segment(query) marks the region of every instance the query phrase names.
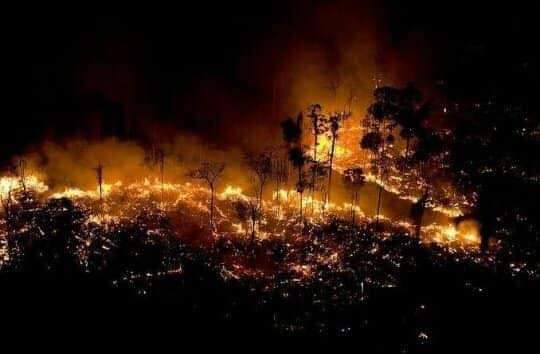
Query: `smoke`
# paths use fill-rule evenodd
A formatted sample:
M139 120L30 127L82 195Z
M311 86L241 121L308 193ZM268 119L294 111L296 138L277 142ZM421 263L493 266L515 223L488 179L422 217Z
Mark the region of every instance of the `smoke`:
M100 164L103 168L104 182L111 184L119 182L125 183L140 182L145 178L154 179L159 179L161 174L159 164L156 158L157 148L164 152L164 178L167 183L182 183L188 180L187 173L198 166L203 161L213 161L226 163L227 167L222 179L224 184L233 182L237 185L245 186L249 184L242 161L242 152L237 149L215 149L200 141L197 137L177 134L176 138L159 146L144 146L134 141L122 141L116 138L110 138L95 142L77 139L69 139L62 142L47 142L38 148L15 158L14 164L22 158L27 164L27 174L40 176L50 187L52 191L57 191L67 187L74 187L90 190L96 187L96 175L95 168Z
M393 20L379 2L340 0L331 2L303 1L276 5L275 13L262 14L261 25L251 19L243 29L241 16L208 24L194 36L189 25L181 24L175 28L166 14L161 14L161 22L149 15L148 22L114 17L96 20L96 32L84 32L48 70L56 74L56 86L67 92L70 102L63 103L47 84L48 77L41 83L43 100L59 100L58 112L40 113L51 139L62 139L73 134L89 140L112 136L142 141L174 139L179 132L190 133L226 147L257 148L279 141L279 121L288 115L294 115L312 103L320 103L327 110L340 110L349 104L357 118L363 116L377 79L389 84L399 85L416 78L429 76L429 46L420 34L412 34L395 44L389 29ZM196 10L192 16L201 15ZM247 35L251 28L254 34Z
M153 152L157 147L165 152L165 180L171 182L187 181L186 173L204 160L221 161L227 164L222 183L238 185L247 190L252 184L242 160L245 150L261 150L281 143L280 121L287 115L293 116L313 102L321 104L325 111L352 109L353 117L347 124L352 127L357 126L371 100L374 87L381 79L384 84L400 85L416 77L429 76L429 53L427 44L418 33L408 37L398 45L392 43L386 11L374 1L363 2L341 0L330 2L295 2L282 8L284 15L274 20L269 20L245 48L235 55L214 53L209 48L223 48L209 36L205 37L208 42L195 45L215 55L205 59L212 67L179 60L192 53L178 49L183 44L173 42L174 34L165 34L171 27L165 27L150 34L146 33L143 24L136 32L109 23L95 35L91 33L84 34L68 53L60 69L67 73L77 109L47 120L48 134L23 155L32 173L42 175L53 190L71 186L86 189L94 188L96 184L95 166L103 165L106 183L122 182L127 183L145 178L159 177L159 169L153 159ZM385 192L383 208L389 216L404 215L408 205ZM372 215L376 191L375 186L367 186L359 204ZM336 198L348 201L348 194L337 187ZM359 136L348 139L354 150L358 145ZM165 36L160 43L152 43L159 36ZM170 51L174 59L165 60ZM222 60L227 63L215 67ZM189 35L182 33L183 40Z

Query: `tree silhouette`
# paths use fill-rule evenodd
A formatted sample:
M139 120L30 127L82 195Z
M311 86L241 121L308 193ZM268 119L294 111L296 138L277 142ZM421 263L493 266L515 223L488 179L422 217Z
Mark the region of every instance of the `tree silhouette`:
M399 124L400 128L399 136L406 140L404 158L400 166L404 168L411 167L409 163L410 148L412 139L420 140L425 139L430 141L422 141L417 144L421 150L416 152L415 163L428 157L419 155L424 154L430 155L435 153L429 134L424 133L423 125L430 111L430 107L428 103L421 104L422 100L421 92L412 84L408 84L405 88L401 89L386 86L378 88L374 91L374 102L369 106L364 124L368 131L361 139L361 147L371 152L373 157L372 161L379 175L379 187L377 199L377 223L379 218L382 198L382 186L384 182L392 161L387 152L394 144L395 138L393 131Z
M157 147L156 145L152 145L152 147L150 151L149 156L146 156L145 160L149 165L153 169L157 167L160 184L160 201L163 206L164 199L164 183L165 161L165 151L161 148Z
M373 132L369 132L362 137L361 142L360 144L362 149L365 149L370 151L373 153L378 153L379 150L382 145L382 137L380 133L375 131Z
M306 176L302 171L301 173L298 180L296 184L296 190L299 194L300 198L300 220L303 225L304 219L303 196L306 189L310 189L311 188L311 184L308 180Z
M400 134L401 138L405 139L406 143L405 153L404 156L408 161L410 150L410 144L411 140L421 134L421 130L423 129L422 125L428 116L430 112L430 105L426 103L416 108L417 105L403 106L397 118L398 121L401 127Z
M216 184L219 178L223 172L225 168L225 164L220 162L207 161L203 161L198 168L193 170L188 173L188 176L195 179L199 179L205 181L210 189L211 196L210 201L210 209L209 213L210 227L214 230L214 208L215 192Z
M249 218L249 207L248 203L242 200L238 200L233 203L233 207L236 215L239 220L245 225L245 235L247 238L249 228L247 224L248 224Z
M233 207L237 216L239 220L246 224L246 235L247 237L249 228L251 228L251 235L250 242L252 246L254 246L256 237L257 229L257 224L260 220L262 216L262 211L259 207L257 199L253 198L249 198L245 200L238 200L233 203ZM250 227L247 227L247 224L250 224Z
M418 176L421 179L418 184L423 185L422 195L416 202L411 205L410 216L415 226L415 236L419 239L422 225L422 221L428 202L433 198L432 194L433 190L432 183L433 185L437 174L441 168L440 163L437 159L438 155L443 152L443 142L434 131L423 128L416 131L417 142L415 151L408 163L416 166L419 171Z
M329 153L329 161L328 180L328 184L325 204L330 202L332 182L333 166L335 150L336 143L339 136L338 132L340 128L342 122L350 116L350 113L341 112L333 114L328 118L328 130L330 137L331 141L331 145Z
M305 175L303 170L308 158L301 146L295 147L289 150L289 159L294 167L298 170L298 178L296 186L296 190L300 195L300 218L303 219L303 194L306 188L309 187L309 183L307 183Z
M26 170L27 164L26 160L22 159L20 159L17 164L16 171L20 181L21 186L23 190L26 190Z
M282 127L283 138L288 147L288 158L290 162L297 171L297 177L296 189L300 196L300 219L303 220L303 196L305 189L310 187L305 178L304 167L309 160L309 158L304 151L304 147L302 144L302 133L303 117L302 113L299 113L295 121L289 117L284 120L281 125Z
M343 178L344 183L347 189L351 190L351 213L352 225L355 226L355 209L359 199L359 192L365 183L365 178L364 173L362 168L352 168L344 171Z
M276 154L274 154L273 164L272 171L272 175L276 183L276 201L278 205L278 216L281 211L280 191L283 185L287 185L289 174L288 163L285 159L276 158Z
M103 166L100 161L97 166L93 169L96 173L97 185L98 185L99 199L101 203L103 199L103 181L104 183L103 174Z
M421 198L412 204L410 211L410 216L415 226L415 235L419 240L420 236L422 224L422 221L428 199L428 194L424 193Z
M246 154L245 159L246 164L256 177L257 178L258 188L257 194L258 208L262 210L262 203L263 193L264 187L268 181L272 176L273 158L272 160L273 155L270 151L266 151L258 154Z
M399 136L406 140L404 157L398 165L402 168L412 168L416 165L419 171L416 175L420 178L419 184L423 185L422 197L411 207L411 217L415 223L418 237L424 212L429 195L429 180L440 166L436 166L436 158L442 151L442 143L440 138L432 131L424 127L424 123L430 112L430 103L422 103L422 93L412 84L408 84L405 88L401 89L389 87L383 87L376 89L374 93L375 101L368 109L365 124L369 132L362 137L361 148L369 150L373 154L380 180L377 201L377 223L380 213L382 194L382 185L391 162L386 155L387 147L393 146L395 138L392 130L399 125L400 129ZM411 159L410 152L413 138L416 143L415 150Z
M289 149L301 143L302 131L302 114L300 113L295 121L290 117L288 117L281 123L283 139L287 145Z
M308 111L307 115L310 120L311 124L312 134L314 139L313 150L313 155L312 160L314 165L316 165L312 169L312 177L310 187L312 194L312 212L313 210L313 203L315 190L318 178L318 173L319 169L318 167L319 161L317 155L317 150L319 143L319 136L324 133L325 133L328 128L327 123L327 119L322 110L321 105L317 104L313 104L308 107Z
M161 191L161 202L163 205L164 199L164 178L165 158L165 153L163 149L158 149L156 152L156 163L158 164L160 177Z
M379 177L377 202L376 211L376 224L378 224L382 202L383 183L386 177L388 166L386 151L387 145L393 141L392 131L397 125L395 117L398 110L397 106L399 99L399 90L391 87L383 87L375 89L374 94L375 102L368 107L367 114L364 120L364 125L368 128L368 133L362 137L360 144L362 148L369 150L375 157L373 160L377 168Z

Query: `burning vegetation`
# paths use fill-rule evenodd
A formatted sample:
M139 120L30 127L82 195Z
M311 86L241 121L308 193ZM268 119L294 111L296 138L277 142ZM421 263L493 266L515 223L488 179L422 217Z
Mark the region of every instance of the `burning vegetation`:
M351 111L326 113L319 104L311 105L294 119L288 118L282 122L283 144L255 153L247 151L241 159L210 151L206 153L192 140L179 138L181 144L190 142L192 151L184 150L180 156L173 145L165 145L146 152L138 145L111 140L100 144L86 144L82 142L69 142L66 147L48 144L41 151L19 159L12 175L3 177L0 184L6 218L11 206L17 204L16 193L32 193L36 198L52 200L66 198L85 209L90 220L100 223L135 216L127 212L134 208L131 204L155 206L163 213L178 212L185 213L198 220L204 232L216 239L226 234L240 238L249 233L252 244L256 239L277 238L285 232L301 237L309 225L328 224L331 220L340 219L355 226L359 224L402 228L422 242L462 242L463 248L475 248L479 243L478 232L463 235L458 227L453 226L451 218L464 215L471 206L475 196L459 193L446 166L449 153L443 140L446 135L423 126L429 112L418 91L411 86L401 90L385 87L375 89L375 101L369 108L366 117L354 117ZM398 218L384 216L383 195L411 202L410 218L405 212ZM437 222L423 223L423 216L430 208ZM376 187L375 195L362 196L366 183Z
M33 322L31 328L54 328L47 321L58 316L57 307L70 311L67 323L78 325L97 318L101 330L113 316L147 334L154 329L162 339L166 330L189 337L191 333L255 336L259 334L357 336L364 351L386 353L484 351L461 346L462 339L484 334L484 343L526 329L524 317L535 318L540 286L540 111L536 96L540 88L539 62L533 46L537 12L516 5L454 4L348 0L320 1L301 0L242 3L186 3L182 10L150 14L148 5L140 15L94 16L89 9L67 16L28 15L28 24L12 27L29 34L12 53L21 57L26 49L32 65L14 74L30 71L31 81L15 91L23 98L3 127L0 172L0 298L10 329L30 328L11 319L45 319L45 326ZM162 325L168 317L175 325Z
M524 247L508 237L531 214L518 215L517 226L504 215L491 224L493 213L486 213L485 188L493 186L482 181L494 170L487 164L480 172L470 167L452 130L434 124L434 116L449 114L446 108L424 101L419 90L410 84L403 88L377 87L364 115L353 113L350 101L347 109L328 113L320 104L312 104L293 118L288 116L281 123L282 142L259 150L225 151L205 145L192 137L180 136L172 141L145 145L111 139L94 144L74 139L61 144L46 143L41 149L16 158L12 169L0 178L2 221L0 225L0 265L2 274L16 273L58 277L83 276L107 281L109 288L131 292L137 299L151 299L165 287L181 298L195 292L200 282L233 298L209 319L230 322L240 313L272 314L259 319L270 331L281 334L353 335L365 331L374 320L368 309L381 307L380 294L388 289L421 291L441 277L451 284L457 281L444 273L451 269L466 296L479 296L491 290L495 280L518 284L537 284L540 280L540 260L534 247ZM420 348L430 347L435 334L427 319L436 310L415 298L413 314L402 314L408 326L405 342ZM331 321L327 313L355 313L354 318L343 314ZM186 312L195 311L200 304L192 299Z
M233 323L281 334L363 335L380 343L391 337L392 352L409 352L428 348L444 336L438 316L445 311L460 314L451 326L470 333L479 327L469 323L478 305L522 302L518 292L539 288L540 261L539 178L538 63L531 48L536 21L527 29L524 15L508 18L513 6L505 6L499 21L485 15L487 7L471 4L457 12L453 6L377 3L342 0L327 2L277 2L261 14L244 16L244 7L228 3L214 17L206 7L194 27L174 16L154 22L132 15L128 21L138 33L114 18L98 21L95 35L85 27L81 36L74 36L76 23L59 26L58 34L46 32L56 22L49 20L30 36L46 43L69 31L70 39L48 49L40 43L29 56L40 62L33 66L29 94L6 125L2 143L5 159L0 177L0 279L7 290L34 294L25 284L98 284L139 304L153 301L181 308L179 319L191 313L193 322L205 311L201 324L223 323L218 331ZM23 117L21 110L28 99L32 114ZM479 26L489 34L475 32Z
M1 260L4 267L18 267L26 256L26 248L33 238L54 238L47 229L61 221L67 223L61 251L67 253L87 272L106 267L108 254L122 250L117 234L135 230L145 238L133 242L168 244L174 240L206 254L225 279L257 279L272 287L280 286L281 274L286 274L294 282L311 282L350 270L350 262L361 256L378 258L371 266L378 267L378 262L389 263L391 269L363 272L361 299L367 287L396 286L395 272L405 264L413 264L415 259L404 256L401 247L429 248L437 255L491 267L497 264L498 240L493 239L490 248L480 249L481 229L477 221L467 216L475 206L476 191L460 189L450 167L452 136L447 130L431 127L428 120L436 108L423 101L419 90L410 84L404 88L378 87L364 117L349 110L327 113L321 105L313 104L294 118L287 118L281 123L283 143L260 152L226 153L203 148L193 139L180 137L177 142L147 149L135 144L112 140L99 144L71 142L65 147L48 144L41 151L19 159L12 173L1 178L0 183L3 211ZM159 274L182 271L177 256L168 252L156 264ZM134 271L118 269L125 281L141 276ZM406 203L410 212L392 213L391 206ZM372 280L372 272L383 272L381 281ZM396 241L398 249L387 248ZM176 149L190 143L190 149ZM371 194L363 193L370 186Z

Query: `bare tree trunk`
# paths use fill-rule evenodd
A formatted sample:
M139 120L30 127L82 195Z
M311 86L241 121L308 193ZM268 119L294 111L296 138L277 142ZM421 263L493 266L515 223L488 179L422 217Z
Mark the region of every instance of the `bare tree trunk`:
M299 192L300 196L300 217L302 223L303 217L303 210L303 189L302 191L302 192ZM298 184L303 183L302 178L302 166L298 167ZM302 187L304 186L300 186L302 189L304 188Z
M354 227L355 221L355 200L354 191L351 198L351 210L350 208L351 222Z
M422 224L422 221L425 211L426 202L428 197L428 192L429 190L426 183L426 185L422 199L421 211L416 225L416 236L419 240L420 236ZM425 163L426 162L422 162L421 165L421 173L425 181L426 181L427 178L425 168L426 168Z
M99 212L101 218L103 215L103 187L102 189L103 181L103 167L101 163L99 162L97 167L95 168L98 186L99 194Z
M407 137L406 140L406 146L405 159L408 160L410 145L410 137Z
M300 218L302 224L303 222L303 192L300 192Z
M164 157L162 154L160 157L160 169L161 187L161 203L163 206L164 198Z
M382 194L383 190L382 183L385 176L384 170L386 168L384 163L385 149L386 148L385 139L383 135L382 144L382 149L380 153L381 159L380 181L378 193L377 203L376 220L376 228L378 227L379 221L380 213L382 198Z
M381 185L379 185L378 196L377 204L376 217L376 226L378 226L380 213L382 198L382 193L383 189Z
M278 208L276 214L277 217L279 217L281 213L280 193L280 183L278 178L276 181L276 201Z
M262 211L262 202L263 192L264 184L261 182L260 184L258 200L258 205L259 211Z
M211 189L211 193L210 210L210 226L213 230L214 224L214 187L211 183L210 187Z
M3 209L4 207L4 215L6 226L6 238L8 242L8 250L10 250L9 244L12 239L11 240L12 228L12 222L11 205L12 201L11 192L11 188L10 186L8 191L6 199L1 198Z
M253 247L255 242L256 234L255 227L256 229L256 219L254 218L252 218L252 225L251 242L251 246Z
M422 223L425 211L426 204L428 197L428 188L426 187L420 201L421 202L420 207L419 214L416 221L415 229L416 237L420 240Z
M352 217L352 225L355 226L356 216L356 207L358 200L358 191L355 191L354 193Z
M315 168L313 169L312 178L312 183L310 187L311 189L311 212L313 215L314 211L314 205L315 191L315 187L316 179L318 171L317 150L318 140L318 134L316 133L313 135L315 136L314 143L314 155L313 159L315 164Z
M330 154L329 163L329 167L328 186L326 202L327 204L330 203L331 183L332 180L333 164L334 153L335 149L336 135L334 134L332 138L332 142Z
M417 239L421 239L420 238L422 223L422 218L419 218L419 219L415 227L415 235Z
M259 194L258 211L259 215L258 219L259 229L260 231L261 219L263 209L262 208L262 203L263 193L264 183L261 182L260 187ZM254 221L257 222L257 221L258 220Z
M276 201L279 207L280 201L280 181L279 176L276 180Z
M26 168L26 162L24 159L20 159L22 160L19 160L19 172L20 182L24 192L25 190L26 192L26 178L25 174Z

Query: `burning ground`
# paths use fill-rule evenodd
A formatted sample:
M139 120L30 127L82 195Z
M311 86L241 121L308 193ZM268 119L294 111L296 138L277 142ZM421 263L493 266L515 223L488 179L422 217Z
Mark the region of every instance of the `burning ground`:
M130 338L188 338L195 335L255 338L260 335L352 336L366 352L486 352L486 345L511 341L513 353L522 338L531 343L538 336L528 320L538 318L540 279L540 218L540 126L537 93L540 89L535 41L537 6L439 2L431 4L397 1L301 0L241 3L184 3L181 11L124 6L113 17L92 6L65 16L47 3L47 11L25 9L24 16L12 16L15 48L6 52L26 67L8 71L16 77L14 108L3 120L0 161L0 309L6 327L25 334L52 333L54 338L70 337L67 331L89 338L131 329Z
M458 281L458 288L472 298L494 291L494 281L533 282L538 280L538 266L517 260L504 251L480 254L477 240L467 235L476 228L425 225L422 239L415 238L410 224L381 218L379 222L358 212L357 220L352 225L349 207L329 207L324 213L307 216L301 223L294 192L284 192L279 203L276 198L263 201L264 214L252 231L249 219L238 219L238 202L250 199L238 188L227 186L216 194L216 219L213 228L208 223L208 200L211 194L205 186L187 182L181 184L163 183L156 179L127 184L104 184L101 199L97 189L85 191L74 189L52 192L34 176L26 176L23 190L20 179L2 178L2 186L13 198L2 224L4 247L4 274L15 271L49 277L54 273L71 280L75 275L103 279L117 292L126 292L140 304L156 301L173 307L157 311L179 311L186 324L225 333L221 323L232 333L237 330L248 333L246 320L257 325L255 333L301 334L342 336L375 334L366 344L385 350L432 348L439 335L431 320L438 307L427 300L434 283L447 285L436 291L456 291L449 286ZM406 321L407 329L393 328L395 322ZM383 323L380 318L383 312L389 316ZM393 335L392 340L383 340L385 335ZM413 295L411 287L422 296ZM195 296L201 290L207 295ZM328 313L339 314L329 318ZM310 199L305 206L309 211Z
M363 148L358 142L374 130L368 125L370 117L361 118L341 112L327 113L317 106L310 106L302 115L283 124L285 143L256 152L214 149L192 137L180 136L170 142L151 146L111 139L96 143L77 140L47 144L13 160L13 170L0 178L0 192L3 204L0 245L2 280L10 288L5 301L25 299L32 293L43 293L62 278L62 293L31 302L33 311L50 315L40 301L66 302L80 309L76 317L92 318L110 310L120 311L127 327L143 318L156 324L154 316L183 318L178 325L184 332L351 336L365 338L364 346L386 352L438 351L449 346L455 327L463 329L462 339L474 333L476 322L463 323L462 317L481 312L510 295L499 290L535 287L540 278L538 258L534 250L516 253L500 238L493 238L487 249L480 250L480 227L473 217L464 217L474 205L475 194L460 189L445 168L449 150L438 150L416 163L406 156L421 149L420 137L408 142L398 133L402 127L378 128L380 132L397 136L383 147ZM442 129L434 133L446 148L449 135ZM287 123L301 135L287 141ZM26 286L18 285L16 274L28 275ZM159 325L152 329L145 327L144 332L172 330ZM315 140L314 120L322 130ZM46 282L45 290L39 288L23 288ZM455 301L472 305L456 308ZM96 293L107 300L96 302ZM292 151L301 151L300 161ZM420 210L420 217L408 210Z

